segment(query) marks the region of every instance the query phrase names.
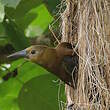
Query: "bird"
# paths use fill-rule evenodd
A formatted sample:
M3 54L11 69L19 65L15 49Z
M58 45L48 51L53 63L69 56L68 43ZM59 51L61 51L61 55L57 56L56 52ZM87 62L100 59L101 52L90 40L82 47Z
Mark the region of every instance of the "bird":
M8 56L7 58L12 59L25 58L30 61L41 66L51 73L52 73L62 80L64 82L70 86L74 87L72 86L74 85L73 83L73 79L76 83L75 79L76 81L77 78L78 62L78 58L77 54L73 51L72 46L71 44L66 42L63 42L59 44L54 48L55 47L50 47L43 45L33 45L25 49L14 53ZM75 69L73 68L77 67L77 69ZM72 71L74 70L74 72Z

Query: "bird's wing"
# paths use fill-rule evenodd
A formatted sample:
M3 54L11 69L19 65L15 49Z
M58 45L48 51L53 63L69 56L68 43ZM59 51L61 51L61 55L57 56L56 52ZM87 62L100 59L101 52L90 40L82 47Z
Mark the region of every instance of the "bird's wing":
M76 58L75 58L71 56L65 56L63 59L63 65L65 69L65 70L68 74L72 75L72 74L76 68L77 70L78 68L78 59L76 55Z
M79 59L77 55L75 54L72 56L66 56L64 57L62 62L63 66L64 70L65 68L66 73L68 73L68 75L71 75L71 78L72 76L75 82L77 81L78 73L78 59Z

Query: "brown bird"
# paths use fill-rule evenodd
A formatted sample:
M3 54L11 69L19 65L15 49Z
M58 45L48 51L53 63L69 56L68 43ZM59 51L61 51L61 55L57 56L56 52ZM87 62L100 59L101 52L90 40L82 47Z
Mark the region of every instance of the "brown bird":
M38 64L46 69L50 72L54 74L67 84L71 86L73 86L73 80L75 80L76 75L75 75L77 71L76 70L78 70L73 68L78 67L78 57L73 51L71 44L64 42L62 43L61 43L55 48L50 47L42 45L34 45L30 47L25 49L25 50L20 51L8 56L8 58L13 59L13 58L15 59L23 57L26 58L35 63ZM72 79L72 73L74 77ZM74 72L71 71L75 70Z

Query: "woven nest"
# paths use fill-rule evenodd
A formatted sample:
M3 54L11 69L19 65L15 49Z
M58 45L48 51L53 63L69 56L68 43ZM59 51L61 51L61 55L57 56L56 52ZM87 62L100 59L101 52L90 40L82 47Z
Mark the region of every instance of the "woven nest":
M76 45L76 46L73 51L78 50L79 61L79 65L78 80L77 89L73 90L73 92L70 92L70 96L71 100L74 104L73 105L73 109L78 109L78 110L82 109L87 110L108 110L110 106L110 63L109 65L110 59L110 45L109 47L110 39L110 16L109 1L105 0L68 0L64 1L61 1L65 8L66 5L65 12L61 13L62 23L61 32L62 30L62 41L66 41ZM67 101L69 104L70 98L69 100L67 95ZM66 92L68 91L69 93L68 89Z

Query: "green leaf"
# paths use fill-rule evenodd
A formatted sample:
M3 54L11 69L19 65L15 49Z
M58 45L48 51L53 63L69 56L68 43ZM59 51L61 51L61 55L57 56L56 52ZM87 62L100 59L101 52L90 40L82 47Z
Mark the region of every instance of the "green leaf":
M6 37L5 30L2 23L0 23L0 38Z
M18 82L20 81L14 80L12 80L12 79L8 81L1 84L0 85L0 110L9 110L13 109L14 110L18 110L17 100L16 102L17 99L16 99L20 89L22 85Z
M32 21L36 19L38 15L36 14L38 13L32 13L30 12L25 15L25 16L20 19L16 19L16 23L18 24L21 29L26 30L24 29L28 28L29 24L31 24Z
M42 0L21 0L21 1L17 7L16 8L16 9L11 8L7 7L6 10L6 12L8 15L9 16L12 18L16 19L20 19L20 18L24 17L24 15L32 9L36 7L42 3Z
M16 7L19 3L21 0L2 0L0 1L3 5L4 3L4 6L15 8L16 8Z
M4 45L8 44L8 40L4 38L0 38L0 46L6 46Z
M8 70L13 71L17 66L18 70L18 75L16 77L12 78L11 77L8 81L4 81L0 83L0 110L19 110L18 102L17 99L21 88L24 84L25 83L31 79L38 76L45 74L47 74L47 71L39 66L30 62L28 62L22 65L22 63L25 61L22 59L15 61L11 64L11 68ZM5 71L4 71L5 73L7 72Z
M46 5L51 14L56 14L57 6L58 5L60 4L61 0L43 0L43 1Z
M47 7L49 7L50 12L54 12L52 11L56 10L56 5L58 5L59 1L59 0L52 1L48 0L47 1L41 0L31 1L33 0L21 0L21 1L15 10L11 8L6 8L6 12L9 17L10 15L10 17L15 19L15 21L19 26L21 28L24 30L25 29L26 36L31 37L29 36L33 37L40 36L46 31L48 31L48 26L54 19L51 15L51 13L49 13Z
M48 73L45 69L38 65L30 62L28 62L26 63L20 67L21 68L17 71L19 71L19 76L18 74L19 79L23 81L24 82L26 82L34 77L39 76L44 74L48 74ZM24 72L25 72L25 73L24 74Z
M45 31L48 27L48 26L54 19L53 18L48 11L44 4L41 5L36 8L31 10L30 13L36 14L37 15L35 19L31 22L26 30L26 35L29 36L33 37L37 36L41 36Z
M5 30L2 23L0 23L0 46L4 46L9 43L9 42L6 35Z
M54 75L48 74L46 75L42 75L38 77L32 79L23 85L23 87L20 92L18 99L19 107L20 105L20 110L59 110L58 107L58 106L60 102L58 102L58 89L59 85L58 84L53 82L53 80L56 80L56 77L52 76ZM59 92L64 93L64 88L60 90L63 90ZM64 97L64 94L63 95ZM61 102L61 99L60 100Z
M4 18L5 14L4 10L4 6L0 1L0 22L2 22Z
M8 37L8 38L12 44L13 46L16 50L20 50L25 48L29 46L30 44L28 40L25 36L23 31L17 26L15 22L8 18L6 19L5 19L3 23L6 33Z

